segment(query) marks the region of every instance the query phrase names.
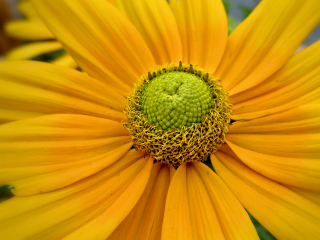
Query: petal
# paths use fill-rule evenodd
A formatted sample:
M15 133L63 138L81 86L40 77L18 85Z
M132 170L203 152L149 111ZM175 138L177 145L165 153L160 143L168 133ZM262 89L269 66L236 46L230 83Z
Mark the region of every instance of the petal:
M289 186L285 186L289 189L301 196L320 206L320 191L314 191L306 189Z
M110 165L119 159L129 150L132 145L127 129L119 123L110 120L80 115L54 114L0 125L0 184L10 184L15 188L14 195L29 195L38 193L51 191L71 184L93 174Z
M214 76L222 78L222 84L231 95L235 94L250 88L260 83L273 74L283 66L293 54L306 37L310 34L320 21L320 16L318 12L320 8L320 1L316 0L300 1L302 0L285 0L281 1L273 0L260 1L260 3L245 21L242 22L231 34L228 41L228 45L222 61Z
M15 197L1 204L0 207L1 214L0 219L1 224L0 229L2 238L7 239L60 239L64 238L69 239L106 239L128 214L135 205L143 192L148 181L152 167L152 160L149 158L144 158L142 153L132 150L120 160L114 164L98 173L81 181L59 190L27 197Z
M78 66L77 64L72 57L68 54L64 54L64 55L60 57L55 59L52 63L57 65L71 68L77 68Z
M11 21L5 24L4 29L5 31L9 36L23 40L41 40L54 39L54 36L40 19L37 19L33 20L17 20Z
M215 173L202 163L182 164L176 172L170 185L165 208L165 212L162 233L162 239L254 239L259 239L247 213L235 197L221 180Z
M140 79L141 75L146 74L155 64L153 57L151 53L140 34L129 20L111 4L106 1L96 0L77 0L70 2L61 0L51 1L33 0L34 5L48 26L57 37L64 47L76 61L82 69L90 75L114 87L125 96L129 95L134 84Z
M143 167L138 174L135 172L136 179L133 181L131 181L129 186L123 193L123 189L121 192L121 195L116 202L112 203L111 207L104 212L99 217L94 219L71 234L65 239L77 239L82 238L86 239L90 238L95 239L105 239L112 234L112 233L116 228L125 218L130 212L138 201L142 194L146 186L151 173L153 162L151 158L143 159L143 162L147 162ZM97 232L96 230L100 230Z
M60 43L56 41L46 41L44 42L38 42L26 44L20 46L15 48L6 55L6 60L21 60L30 59L42 54L48 53L61 49L62 47Z
M162 226L165 202L170 181L170 168L163 164L159 163L154 164L148 184L144 192L139 201L135 207L126 218L113 233L108 239L109 240L115 239L116 240L120 239L122 240L129 239L127 240L136 239L149 239L156 240L160 239L161 235L161 228Z
M177 22L182 42L183 52L183 62L198 65L208 71L213 73L216 69L220 62L226 47L228 34L228 28L227 17L221 0L210 0L196 1L188 0L184 1L176 0L170 0L170 5Z
M229 189L218 176L205 165L198 162L193 163L209 194L214 205L224 234L226 239L258 239L258 236L248 215L239 202ZM191 176L189 181L192 181Z
M120 121L125 118L123 111L126 100L113 89L98 81L78 71L45 63L30 61L23 61L19 62L4 62L0 63L0 117L2 122L30 117L33 113L38 114L69 113L73 113L103 117ZM20 116L25 112L25 116Z
M319 110L320 104L308 104L279 113L247 121L236 121L231 128L227 136L227 143L243 162L256 171L276 181L298 187L314 190L320 190L320 169L318 140L320 131L320 115Z
M174 176L170 185L166 202L164 219L162 229L162 234L161 239L185 239L183 240L193 239L193 232L190 214L190 210L188 201L187 182L187 164L184 164L179 167ZM211 204L208 206L212 212L213 210L213 214L211 217L211 223L215 221L216 225L212 225L218 233L218 234L222 235L221 229L217 221L218 221L214 211Z
M39 18L39 16L32 5L30 1L31 0L20 0L17 5L17 6L19 10L26 18L37 19Z
M147 44L154 57L156 65L160 65L173 62L177 63L182 60L182 46L179 31L174 16L167 2L163 0L156 0L152 1L146 0L136 0L130 1L120 0L116 0L115 3L117 7L126 15L139 31Z
M13 121L21 120L23 119L35 117L43 115L43 113L37 112L28 111L14 109L10 109L4 108L6 106L1 106L0 109L0 124L7 123Z
M255 133L261 133L265 134L269 133L278 134L283 134L316 133L320 132L320 112L318 111L320 107L320 102L316 103L311 103L295 107L294 106L290 109L285 111L269 115L255 119L243 121L236 121L229 130L229 133Z
M316 101L318 101L320 94L320 82L317 80L320 73L320 40L309 47L299 52L293 56L283 68L265 81L255 87L243 92L230 97L230 101L235 105L233 108L234 119L250 119L285 111L301 105Z
M267 134L227 134L227 140L232 143L241 147L244 148L261 153L282 157L299 158L320 159L320 154L319 150L320 148L320 133L314 134L273 134L275 135Z
M228 150L225 152L218 151L211 156L211 161L217 173L231 190L247 210L265 227L278 239L317 239L320 233L320 207L285 187L253 171L247 167L239 160L234 158L234 154Z
M297 187L320 191L320 163L318 159L299 158L269 155L246 149L227 141L228 144L231 148L244 163L257 172L273 180L286 184Z

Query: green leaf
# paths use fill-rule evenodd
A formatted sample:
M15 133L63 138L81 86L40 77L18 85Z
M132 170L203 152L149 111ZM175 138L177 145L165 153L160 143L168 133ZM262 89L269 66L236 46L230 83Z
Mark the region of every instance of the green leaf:
M10 185L1 185L0 188L0 203L14 196L13 195L11 192L11 188Z
M48 53L42 54L38 56L31 59L31 60L45 62L51 62L58 58L58 57L62 56L67 53L66 52L64 49L59 49L59 50Z
M234 18L230 16L228 16L228 34L229 34L239 25L240 21L239 21Z
M249 215L255 227L260 239L263 240L276 240L276 238L266 229L249 213Z

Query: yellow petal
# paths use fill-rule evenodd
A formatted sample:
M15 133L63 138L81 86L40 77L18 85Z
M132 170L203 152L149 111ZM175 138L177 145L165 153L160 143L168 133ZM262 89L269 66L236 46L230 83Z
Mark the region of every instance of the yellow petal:
M316 0L300 1L302 0L285 0L281 1L273 0L264 0L258 5L245 21L242 22L231 34L229 38L227 48L222 61L214 76L222 78L222 84L231 95L235 94L255 86L260 83L280 69L288 60L293 54L299 46L318 24L320 20L320 15L318 14L320 7L320 1Z
M157 65L161 65L165 63L178 62L182 60L182 48L179 31L173 14L167 2L160 0L149 1L147 0L136 0L130 1L120 0L116 0L115 3L117 7L126 15L139 31L144 39L153 55Z
M171 182L176 171L175 168L171 167L169 168L170 172L170 182Z
M48 53L61 49L62 47L60 43L56 41L46 41L44 42L38 42L26 44L20 46L15 48L6 55L6 60L21 60L30 59L42 54Z
M32 5L30 1L31 0L20 0L17 5L17 6L19 10L26 18L31 19L39 19L39 16Z
M71 68L77 68L78 66L78 65L74 60L69 54L64 54L64 55L58 58L51 62L54 64L61 66L63 66Z
M291 101L297 98L297 93L299 98L309 91L317 87L317 81L315 81L315 76L319 73L320 57L319 59L320 51L320 41L317 42L293 55L285 65L276 73L261 83L252 88L249 89L238 94L233 95L229 97L230 101L235 105L233 109L234 113L237 114L261 110L261 108L274 107L280 105L276 101L272 101L272 99L282 100L283 101L281 93L286 95L287 100L291 99ZM296 88L299 88L299 91L289 91L287 95L285 91L277 91L286 88L289 84ZM309 89L304 86L305 81L309 85ZM264 101L268 105L263 106ZM303 86L302 90L299 86Z
M136 204L141 196L147 184L149 178L151 174L152 164L153 166L153 160L149 157L148 161L140 172L135 174L136 178L132 181L125 191L121 190L121 196L114 202L112 202L112 205L98 217L92 220L85 225L78 229L74 232L69 235L66 239L78 239L82 238L87 239L99 239L103 240L110 236L116 228L125 218L130 212Z
M303 197L320 206L320 191L316 191L300 188L294 187L287 185L286 187L299 195Z
M313 134L278 134L274 135L268 134L228 134L226 139L230 142L247 149L254 151L271 155L286 157L297 158L302 158L319 159L320 157L319 146L320 148L320 133Z
M302 105L285 111L262 117L255 119L243 121L236 121L230 128L229 133L266 133L281 134L286 133L284 134L315 133L320 132L320 112L318 111L320 107L320 103L309 103L311 104Z
M210 169L205 165L198 162L193 163L193 164L205 186L210 196L216 210L219 221L226 239L258 239L258 236L248 215L240 203L221 179ZM190 177L188 180L191 182L194 179ZM194 187L197 187L196 183Z
M163 222L161 239L168 239L166 240L175 239L182 239L186 240L193 239L192 227L191 223L190 214L189 203L188 205L187 185L186 187L187 181L186 175L187 163L179 167L174 176L170 185L167 198L165 207L164 220Z
M259 174L245 166L240 160L234 158L233 153L217 151L215 154L211 155L211 161L217 173L231 190L247 210L268 230L278 239L317 239L320 233L320 207L312 202L283 186Z
M0 82L1 86L0 91L1 100L0 105L0 115L5 117L2 122L16 118L21 119L23 116L17 116L17 113L13 111L11 116L7 116L3 113L1 113L2 109L16 110L41 114L66 113L74 113L108 118L120 121L125 118L123 111L126 99L119 94L113 89L98 81L78 71L45 63L30 61L12 62L0 62ZM5 111L6 114L10 114L10 111ZM25 118L31 115L26 113Z
M159 240L161 236L161 230L163 218L166 197L170 181L170 168L160 163L154 164L148 184L144 192L139 201L135 207L128 216L119 226L107 240L115 240L122 239L120 240L142 239L146 239Z
M183 51L183 62L198 65L208 71L213 73L216 69L222 58L227 42L228 30L227 17L221 0L209 0L197 1L187 0L183 1L177 0L170 0L170 5L176 19L181 36Z
M244 163L257 172L269 178L282 183L298 187L303 188L320 191L320 164L319 159L298 158L292 157L277 156L266 154L261 153L244 148L227 141L228 144L231 148ZM289 150L292 147L288 146Z
M109 120L80 115L55 114L9 123L0 126L0 171L1 175L0 180L0 184L11 184L15 189L13 194L20 195L29 195L38 193L51 191L71 184L93 174L110 165L124 155L130 148L132 144L127 129L119 123Z
M320 103L299 106L286 111L255 119L244 121L238 121L234 122L227 135L227 142L232 149L239 157L243 162L256 171L276 181L286 184L298 187L314 190L320 190L320 177L319 146L318 142L320 131L320 112L319 114Z
M71 2L67 2L62 0L52 1L33 0L34 5L48 26L57 37L64 47L86 73L118 89L122 95L127 96L131 93L131 89L144 73L145 75L155 64L152 54L140 34L130 21L118 10L111 4L106 1L94 0L75 0Z
M37 112L27 111L14 109L10 109L2 108L5 106L1 106L0 109L0 124L7 123L13 121L21 120L23 119L35 117L43 115L43 113Z
M228 188L214 172L202 163L194 163L190 164L185 164L179 167L173 178L172 182L170 185L166 203L162 234L162 239L258 239L258 236L248 215L242 206Z
M318 101L320 94L320 84L318 80L318 77L320 73L320 40L318 42L294 55L286 65L278 72L256 87L235 96L235 98L229 98L235 105L233 109L234 119L250 119L285 111L299 106L305 104ZM235 103L247 99L249 99L240 103ZM243 98L245 94L247 97Z
M0 172L4 172L3 175L7 174L10 178L17 177L21 178L21 172L23 175L23 171L29 171L27 175L33 174L32 176L8 182L6 182L14 188L13 193L18 196L26 196L39 193L52 191L71 184L93 174L110 165L121 157L129 150L132 145L129 137L115 137L113 138L108 138L109 141L105 141L103 146L105 151L103 154L99 153L96 157L87 158L75 162L55 165L49 167L45 166L37 167L17 168L1 169ZM9 174L13 172L13 175Z
M11 21L6 24L5 25L4 29L5 31L9 36L23 40L43 40L52 39L56 38L53 35L45 25L40 19L36 19L34 20L17 20Z
M150 176L152 165L152 159L144 158L142 153L132 150L121 159L112 165L98 173L81 181L56 191L25 197L15 197L1 204L0 227L1 237L5 239L60 239L64 238L75 239L106 239L111 233L129 213L136 203L143 192ZM76 236L80 232L82 236Z

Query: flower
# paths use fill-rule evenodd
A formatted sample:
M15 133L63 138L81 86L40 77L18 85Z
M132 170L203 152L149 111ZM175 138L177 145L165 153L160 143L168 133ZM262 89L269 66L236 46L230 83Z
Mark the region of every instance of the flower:
M6 62L0 64L1 121L6 124L0 125L0 183L12 185L15 197L0 204L0 231L4 239L27 238L40 239L61 238L78 239L259 239L245 209L249 212L278 239L316 239L320 233L319 99L320 41L294 55L295 50L320 21L320 2L316 0L301 1L297 0L263 0L244 22L242 22L228 37L227 18L220 0L185 1L171 0L169 5L163 0L116 1L116 7L103 0L46 1L33 0L34 5L50 29L68 52L89 76L74 70L45 63L29 62ZM190 64L189 72L195 75L193 66L199 66L220 80L232 104L231 126L227 125L226 143L210 156L215 172L200 161L183 163L177 168L159 162L155 163L147 153L130 149L135 136L131 139L126 128L121 124L126 117L123 111L134 86L140 80L144 83L158 76L156 65L176 63ZM201 72L202 80L213 78ZM142 91L137 84L135 92Z
M38 57L43 54L49 54L53 52L58 51L57 56L53 55L54 60L50 61L54 64L74 68L78 67L71 56L64 52L63 48L60 43L56 40L54 35L50 31L43 22L29 0L22 0L18 2L18 7L20 11L26 18L21 20L12 20L6 23L4 30L5 29L6 34L14 38L22 40L27 42L18 47L15 48L6 55L6 60L23 60L30 59Z

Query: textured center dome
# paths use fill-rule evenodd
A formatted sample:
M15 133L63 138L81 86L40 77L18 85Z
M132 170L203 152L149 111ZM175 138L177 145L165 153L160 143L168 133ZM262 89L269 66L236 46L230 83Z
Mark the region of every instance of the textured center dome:
M142 91L140 102L142 112L149 122L150 124L155 126L159 129L164 130L180 129L184 126L189 127L202 121L202 117L210 112L213 101L213 92L205 81L198 76L187 72L180 72L176 71L174 72L168 72L154 78Z
M132 139L134 148L145 152L151 155L154 160L160 162L177 167L186 162L190 162L203 161L214 152L225 142L225 138L230 126L231 105L228 99L228 95L219 82L214 76L198 66L184 64L168 63L161 66L155 66L153 71L141 76L140 80L136 85L131 95L127 97L127 103L125 107L127 118L124 122L124 126L126 126Z

